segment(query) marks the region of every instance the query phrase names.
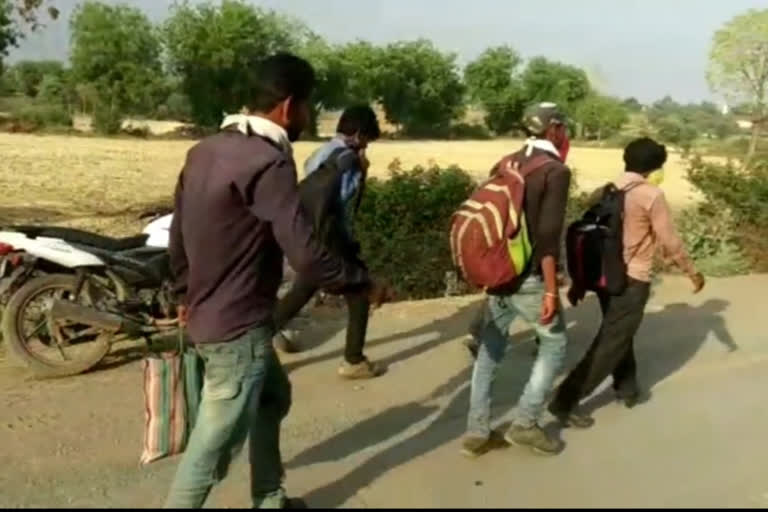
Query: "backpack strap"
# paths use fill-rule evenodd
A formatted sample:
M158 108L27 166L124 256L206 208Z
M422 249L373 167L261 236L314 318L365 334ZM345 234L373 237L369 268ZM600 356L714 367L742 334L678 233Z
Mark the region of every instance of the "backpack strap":
M534 172L538 170L548 163L555 160L553 156L545 152L527 158L522 156L522 150L521 151L508 155L501 159L491 171L490 176L492 177L501 172L515 172L520 175L523 179Z

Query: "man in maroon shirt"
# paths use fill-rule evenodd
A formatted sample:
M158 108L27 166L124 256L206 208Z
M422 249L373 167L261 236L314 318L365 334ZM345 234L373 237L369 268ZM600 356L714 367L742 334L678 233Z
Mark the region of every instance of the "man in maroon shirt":
M206 364L200 411L166 503L166 508L201 508L213 485L223 476L230 457L250 437L251 491L254 508L284 508L296 505L286 498L282 485L284 474L279 445L280 425L291 404L291 386L272 346L272 316L282 275L283 254L294 269L315 282L318 287L341 293L367 293L371 286L364 268L329 253L317 240L311 224L300 205L291 142L296 140L309 121L309 99L316 79L311 64L293 55L277 54L253 66L249 85L248 113L225 118L221 132L198 143L189 152L177 184L169 250L189 336Z

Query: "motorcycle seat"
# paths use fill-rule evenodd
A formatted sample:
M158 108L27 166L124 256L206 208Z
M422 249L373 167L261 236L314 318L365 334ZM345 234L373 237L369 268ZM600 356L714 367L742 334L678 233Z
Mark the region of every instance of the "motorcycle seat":
M115 238L102 235L77 229L57 226L13 226L11 230L22 233L31 238L58 238L66 242L99 249L110 252L119 252L144 247L149 236L145 234L135 236L120 238Z

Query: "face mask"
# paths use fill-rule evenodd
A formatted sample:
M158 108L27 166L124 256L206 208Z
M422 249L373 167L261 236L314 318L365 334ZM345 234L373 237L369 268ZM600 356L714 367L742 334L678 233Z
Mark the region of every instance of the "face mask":
M665 176L664 169L659 170L655 171L648 175L646 179L649 183L656 186L660 186L664 182Z

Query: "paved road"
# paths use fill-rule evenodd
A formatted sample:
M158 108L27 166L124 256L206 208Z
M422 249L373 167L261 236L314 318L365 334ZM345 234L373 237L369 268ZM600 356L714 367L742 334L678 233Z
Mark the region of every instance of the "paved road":
M768 355L760 315L764 314L768 275L714 281L702 296L692 297L684 280L669 277L656 290L637 343L642 382L653 390L653 401L630 412L599 395L587 405L596 408L597 427L587 432L562 431L567 450L556 458L542 458L513 447L470 462L457 454L467 407L469 361L460 343L478 299L465 298L392 305L376 313L372 321L369 354L390 364L390 372L379 380L359 384L338 381L334 375L343 338L343 319L325 319L305 342L314 347L304 354L284 358L294 384L295 403L283 432L289 491L303 495L315 507L394 507L697 506L768 507L768 488L764 476L768 422L764 391L768 386ZM160 505L177 461L164 461L143 469L138 467L142 422L140 366L133 362L72 379L41 383L23 381L20 372L0 368L0 506L150 507ZM533 346L523 326L514 326L510 352L496 385L498 422L503 423L526 380ZM582 354L597 325L597 306L592 303L568 313L571 364ZM247 466L240 460L225 483L213 493L210 506L247 507Z

